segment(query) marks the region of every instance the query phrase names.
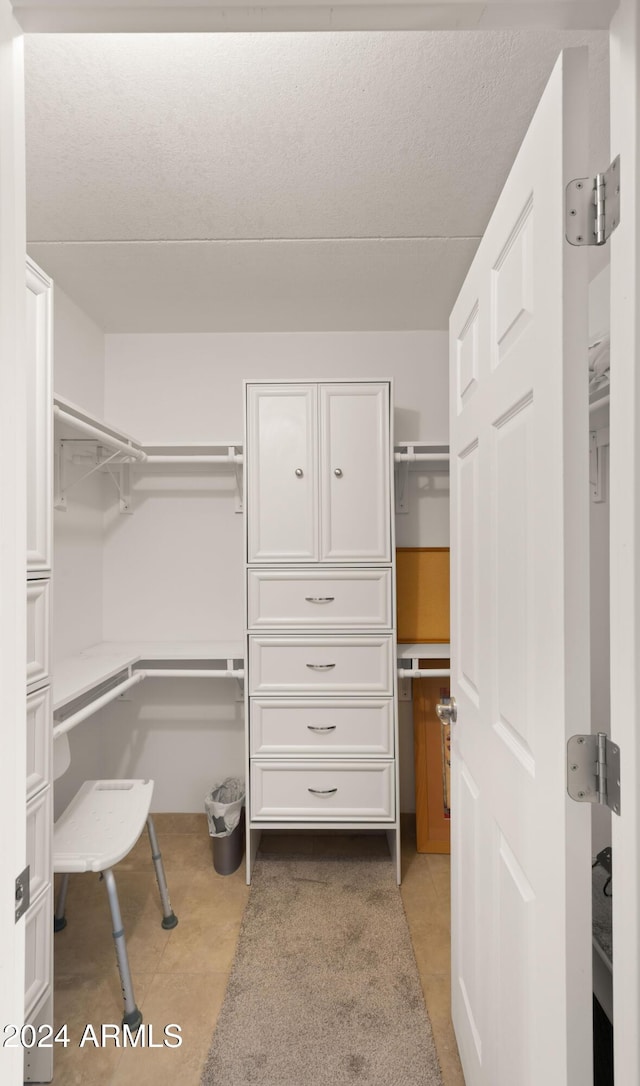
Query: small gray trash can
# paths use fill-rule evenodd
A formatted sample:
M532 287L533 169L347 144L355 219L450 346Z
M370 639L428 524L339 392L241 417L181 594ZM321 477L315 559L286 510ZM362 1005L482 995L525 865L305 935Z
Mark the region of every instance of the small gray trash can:
M230 875L238 869L243 858L245 837L244 833L245 825L245 813L243 807L239 823L231 833L225 836L216 836L212 837L213 853L213 865L216 872L222 875Z
M244 782L237 778L228 778L220 784L215 785L205 799L205 808L207 815L210 835L213 843L213 865L217 873L224 875L232 874L239 866L242 860L244 849L244 805L245 795Z

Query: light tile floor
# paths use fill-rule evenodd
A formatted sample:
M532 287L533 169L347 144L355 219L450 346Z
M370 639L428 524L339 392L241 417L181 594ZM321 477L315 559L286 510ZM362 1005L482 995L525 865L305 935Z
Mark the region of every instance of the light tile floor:
M155 819L173 906L180 924L168 933L160 927L161 912L146 833L129 856L117 866L116 875L137 1001L145 1019L145 1041L159 1047L134 1048L96 1047L89 1032L84 1046L79 1045L89 1023L99 1040L102 1023L120 1023L122 1006L106 892L97 875L71 876L67 909L68 927L55 936L55 1028L68 1024L69 1046L56 1046L54 1086L106 1086L197 1086L225 991L249 889L244 882L244 864L231 876L218 876L213 868L205 815L155 815ZM464 1086L450 1015L449 918L449 857L417 854L410 832L404 832L402 894L445 1086ZM385 838L326 835L264 835L264 847L279 851L333 852L338 848L346 853L386 852ZM181 1026L183 1042L180 1048L163 1046L164 1027L172 1022Z

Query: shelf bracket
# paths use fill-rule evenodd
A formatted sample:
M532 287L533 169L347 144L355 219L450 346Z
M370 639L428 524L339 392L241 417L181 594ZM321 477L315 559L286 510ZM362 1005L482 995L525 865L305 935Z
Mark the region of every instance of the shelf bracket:
M67 512L67 504L64 484L65 480L64 465L64 455L63 444L61 440L55 441L54 462L54 509L61 511Z
M606 466L607 452L609 445L609 427L605 427L590 432L590 478L591 498L594 503L604 503L607 497L606 490Z
M242 514L244 509L244 487L243 462L238 461L238 448L235 446L229 446L229 458L233 458L235 474L236 489L235 492L235 514Z
M396 514L407 514L409 511L409 465L408 461L403 461L395 463L395 510Z

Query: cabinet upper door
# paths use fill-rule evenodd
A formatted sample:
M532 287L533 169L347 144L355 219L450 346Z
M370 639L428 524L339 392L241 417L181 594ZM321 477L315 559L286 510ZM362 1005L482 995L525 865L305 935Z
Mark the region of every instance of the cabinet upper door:
M320 472L322 502L321 531L321 560L326 561L357 562L391 561L390 488L390 418L389 385L385 383L320 385L320 413L321 439Z
M52 533L52 436L51 429L52 407L51 378L52 356L52 284L48 277L28 258L26 269L26 340L27 414L27 567L29 573L39 575L51 569Z
M247 385L247 457L246 470L248 545L248 561L270 563L316 561L318 557L318 538L317 517L318 503L317 432L317 387L313 385L270 385Z

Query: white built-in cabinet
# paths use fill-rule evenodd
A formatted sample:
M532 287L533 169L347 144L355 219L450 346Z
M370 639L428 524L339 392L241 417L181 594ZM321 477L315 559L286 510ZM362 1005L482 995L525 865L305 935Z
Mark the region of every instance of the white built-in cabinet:
M26 703L27 758L26 824L27 860L30 870L30 904L25 916L25 1021L37 1027L53 1023L53 886L51 846L53 821L51 671L50 657L52 542L52 282L31 260L26 261L26 306L27 328L26 356L27 416L27 586ZM50 1082L53 1075L52 1049L34 1047L25 1051L24 1081Z
M399 880L399 821L398 802L394 548L392 507L392 407L390 382L245 382L245 510L247 551L246 676L248 807L247 881L263 829L386 829Z
M246 435L248 563L302 563L306 562L387 563L391 561L390 448L389 392L386 384L317 383L268 386L248 385Z

